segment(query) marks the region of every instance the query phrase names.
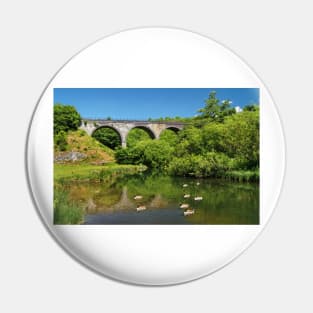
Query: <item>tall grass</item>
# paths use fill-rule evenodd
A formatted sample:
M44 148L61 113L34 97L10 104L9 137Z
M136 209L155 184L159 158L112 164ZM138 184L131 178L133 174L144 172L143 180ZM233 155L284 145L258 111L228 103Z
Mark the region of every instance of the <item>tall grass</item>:
M62 224L60 225L69 224L80 224L83 222L84 212L83 208L77 206L74 202L69 199L68 194L65 190L59 187L54 189L54 224Z
M235 171L230 171L225 173L223 177L223 178L227 178L225 179L241 182L258 182L259 180L259 170L247 171L241 170L237 170Z

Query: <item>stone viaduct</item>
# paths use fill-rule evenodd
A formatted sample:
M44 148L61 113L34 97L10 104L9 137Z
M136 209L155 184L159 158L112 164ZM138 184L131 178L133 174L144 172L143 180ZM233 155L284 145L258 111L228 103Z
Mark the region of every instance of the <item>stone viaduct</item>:
M185 127L185 123L180 122L160 121L149 121L127 120L113 120L91 119L83 119L82 124L80 128L84 130L91 136L97 129L102 128L110 128L114 130L119 134L122 146L122 147L126 147L126 142L129 131L135 128L139 128L145 130L149 134L152 139L159 139L160 135L165 129L169 129L177 132Z

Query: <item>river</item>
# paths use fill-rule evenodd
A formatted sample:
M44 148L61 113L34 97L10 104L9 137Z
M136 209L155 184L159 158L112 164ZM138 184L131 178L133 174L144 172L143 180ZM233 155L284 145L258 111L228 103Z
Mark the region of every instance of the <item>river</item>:
M141 173L134 175L129 175L113 179L104 183L71 183L66 186L71 201L84 208L84 224L203 224L220 225L259 224L259 185L255 183L241 183L215 179L198 179L164 176L151 173ZM183 203L194 213L184 216L186 209L180 208ZM202 200L195 201L195 197L202 197Z

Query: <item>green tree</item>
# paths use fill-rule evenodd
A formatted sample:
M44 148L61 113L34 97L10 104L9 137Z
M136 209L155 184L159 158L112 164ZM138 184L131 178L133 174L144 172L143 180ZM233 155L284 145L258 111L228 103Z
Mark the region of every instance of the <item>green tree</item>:
M153 140L148 142L144 142L144 156L143 163L149 167L153 168L166 169L166 168L170 161L174 152L174 147L172 146L168 143L163 141L157 140Z
M246 105L243 109L243 111L257 111L259 108L257 104L252 104L250 105Z
M103 127L98 129L91 135L102 144L112 149L115 149L121 146L121 139L119 134L114 129L107 127Z
M122 164L143 164L143 154L142 150L135 147L127 148L122 148L120 147L116 149L115 156L117 163Z
M149 134L144 130L139 128L134 128L128 133L127 138L127 147L135 147L140 141L144 141L151 140L151 138Z
M175 146L178 142L178 134L174 131L169 129L165 129L165 130L161 132L160 136L160 140L168 143L173 146Z
M224 125L222 139L220 142L220 150L224 151L229 157L236 159L239 168L244 169L251 169L258 168L259 164L259 146L260 142L259 137L259 110L254 111L245 111L234 115L226 119Z
M78 128L81 124L81 117L74 106L58 104L54 104L54 134L57 134L61 131L68 132L66 131L73 130L77 130Z
M146 141L140 141L136 146L123 149L118 149L115 154L115 157L118 163L123 164L144 164L149 167L152 168L166 169L173 155L174 151L174 147L168 143L160 140L150 140Z
M223 123L217 122L207 119L203 119L202 124L195 126L189 126L179 133L178 143L175 147L175 158L169 163L169 171L174 175L187 175L199 177L222 177L227 176L226 173L234 170L241 171L258 171L259 165L259 110L257 106L254 110L247 110L237 114L233 114L224 117Z
M232 164L231 159L222 153L212 152L208 152L202 155L190 154L183 157L176 157L169 163L169 167L168 169L170 174L181 176L206 177L222 177L226 172L232 168Z
M231 104L230 100L225 100L221 101L216 97L216 93L215 91L211 91L207 100L205 100L205 106L197 111L202 114L199 115L200 118L204 118L220 122L222 122L226 116L236 113L235 109L231 107L230 103Z
M180 156L187 154L201 154L203 151L202 136L201 132L203 131L199 128L195 127L191 125L186 127L181 131L178 134L178 143L176 147L176 153L179 157Z
M203 149L205 151L212 151L225 152L222 144L225 132L225 128L223 123L206 123L201 129L201 133Z

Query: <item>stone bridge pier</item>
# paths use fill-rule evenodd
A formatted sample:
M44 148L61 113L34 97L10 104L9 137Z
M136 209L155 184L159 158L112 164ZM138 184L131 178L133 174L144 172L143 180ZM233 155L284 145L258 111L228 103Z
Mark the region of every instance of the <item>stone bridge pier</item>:
M135 128L139 128L145 130L149 134L152 139L159 139L160 135L164 130L169 129L177 132L184 128L185 123L177 122L163 122L147 121L125 120L101 120L97 119L93 120L89 119L83 119L82 124L80 128L87 132L91 136L98 128L108 128L112 129L117 132L120 137L122 147L125 148L127 145L127 138L128 134L131 130Z

